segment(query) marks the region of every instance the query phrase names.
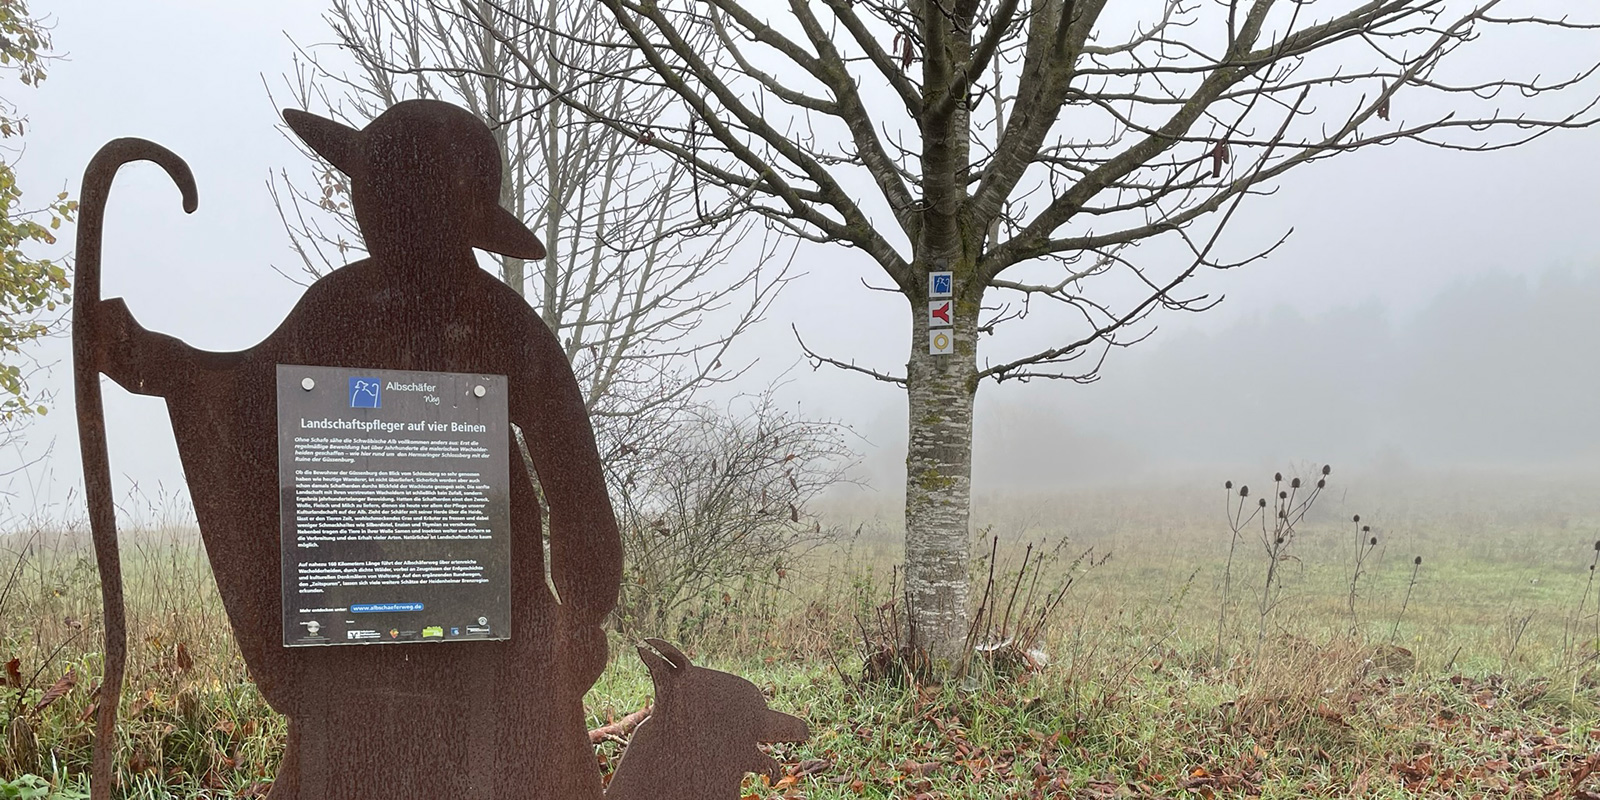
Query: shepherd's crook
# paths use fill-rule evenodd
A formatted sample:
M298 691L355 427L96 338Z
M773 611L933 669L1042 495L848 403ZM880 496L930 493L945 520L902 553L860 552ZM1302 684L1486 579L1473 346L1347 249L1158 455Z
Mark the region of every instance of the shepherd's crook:
M81 191L71 325L75 395L86 498L101 587L104 618L104 675L99 693L91 777L92 800L110 800L114 782L115 729L126 658L126 637L122 582L100 383L101 359L108 347L97 327L97 308L100 302L101 249L105 207L113 179L122 164L148 159L162 167L182 192L185 213L193 213L197 207L197 190L188 164L170 150L144 139L121 138L104 145L86 168Z

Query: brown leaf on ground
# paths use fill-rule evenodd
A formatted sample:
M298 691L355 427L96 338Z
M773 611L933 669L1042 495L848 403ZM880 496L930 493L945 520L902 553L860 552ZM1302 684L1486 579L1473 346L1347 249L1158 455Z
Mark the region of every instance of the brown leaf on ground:
M141 751L136 751L128 756L127 767L132 774L140 776L150 773L159 775L159 766L155 759Z
M20 670L20 658L12 658L5 664L5 685L11 688L17 688L19 689L23 687L23 679Z
M33 708L31 712L37 714L69 692L77 684L77 678L73 669L69 668L66 674L56 681L41 697L37 704Z
M802 776L812 776L820 774L832 768L832 762L826 759L812 759L800 762L796 769L795 774Z
M227 782L217 770L214 765L202 776L201 785L205 788L211 790L218 790L227 788Z
M1581 786L1600 766L1600 753L1594 753L1576 764L1567 771L1567 785L1543 795L1545 800L1555 800L1562 797L1581 797L1589 793L1580 791Z

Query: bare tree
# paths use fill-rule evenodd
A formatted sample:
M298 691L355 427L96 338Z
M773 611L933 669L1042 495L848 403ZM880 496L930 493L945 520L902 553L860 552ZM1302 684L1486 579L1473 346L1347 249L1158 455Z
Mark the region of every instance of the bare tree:
M662 87L628 82L594 82L592 75L631 70L638 59L603 10L584 4L515 0L499 10L485 2L472 3L473 18L417 0L335 0L325 16L338 45L331 57L321 48L301 48L289 83L293 103L359 126L395 103L410 98L437 98L463 105L491 124L507 167L501 186L501 203L538 230L549 251L542 264L486 254L506 282L529 299L562 343L582 387L603 451L616 451L641 422L660 426L689 405L696 389L733 378L740 371L722 363L731 342L758 320L787 278L786 264L769 242L747 242L750 225L732 219L728 210L698 206L688 166L660 158L634 135L597 122L517 79L535 69L613 117L646 118L661 114L673 99ZM348 180L290 137L317 167L307 180L283 170L272 182L273 194L305 275L313 278L364 254L348 201ZM529 22L518 48L503 44L506 28Z
M965 633L973 401L980 382L1044 378L1089 382L1110 350L1148 337L1153 311L1202 311L1215 301L1180 288L1202 270L1227 269L1267 255L1272 246L1225 258L1216 245L1245 198L1267 194L1293 168L1359 149L1402 142L1478 151L1519 144L1553 130L1594 125L1596 63L1560 63L1561 47L1531 47L1473 60L1502 44L1576 36L1594 54L1600 11L1554 0L1151 0L1143 4L1080 0L731 0L600 0L650 69L597 70L586 80L534 71L516 78L690 166L704 193L807 240L856 247L875 262L910 306L912 346L903 374L843 361L803 348L809 358L904 387L908 398L906 585L914 636L939 659L952 660ZM612 112L585 96L591 86L609 83L666 87L677 103L650 119ZM1037 308L1055 309L1056 345L1030 352L998 335ZM950 327L930 330L929 272L954 273ZM499 0L432 0L485 30L508 7ZM514 50L534 46L519 32L499 39Z

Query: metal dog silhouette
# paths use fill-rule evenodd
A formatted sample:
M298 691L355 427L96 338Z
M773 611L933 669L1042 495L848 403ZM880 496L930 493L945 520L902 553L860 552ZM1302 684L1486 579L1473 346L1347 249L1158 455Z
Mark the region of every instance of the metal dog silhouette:
M738 676L693 665L679 649L661 639L648 639L637 649L652 678L656 693L653 713L634 732L606 790L605 800L737 800L744 775L752 772L778 779L782 774L780 765L756 747L757 743L802 742L809 738L808 725L801 719L769 709L758 687Z

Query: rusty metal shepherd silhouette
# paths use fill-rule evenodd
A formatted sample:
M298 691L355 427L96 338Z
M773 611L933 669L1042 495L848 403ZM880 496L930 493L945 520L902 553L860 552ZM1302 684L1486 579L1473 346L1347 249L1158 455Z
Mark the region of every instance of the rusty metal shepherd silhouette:
M100 244L107 194L120 165L146 159L162 166L182 191L186 212L197 206L193 176L179 157L148 140L118 139L101 148L86 170L82 192L73 322L75 382L87 496L105 607L106 673L99 702L92 781L94 800L112 796L115 722L127 646L99 373L132 391L165 399L208 558L248 670L269 704L289 719L286 748L270 799L365 800L444 797L597 800L603 795L597 763L587 738L581 701L607 663L607 644L601 625L615 603L621 577L621 545L583 399L557 340L520 295L476 265L473 247L532 260L544 257L544 245L498 202L502 163L488 127L466 111L439 101L400 102L359 130L302 111L284 111L286 122L307 144L351 179L353 209L370 255L318 279L275 331L252 349L209 353L139 326L121 299L99 299ZM510 422L522 430L549 508L551 594L546 582L538 497L515 457L511 487L511 638L446 646L283 647L282 636L275 370L278 364L508 375ZM693 709L747 712L762 723L742 730L750 749L759 738L804 739L805 723L772 712L754 713L760 694L740 678L693 666L669 644L655 642L661 656L641 650L662 697L647 734L694 731L718 721ZM662 760L650 746L626 754L613 796L736 798L743 770L770 767L741 750L694 753L705 768ZM651 774L721 776L736 770L730 795L725 778L675 794L643 789ZM737 698L700 687L708 686L738 688Z

